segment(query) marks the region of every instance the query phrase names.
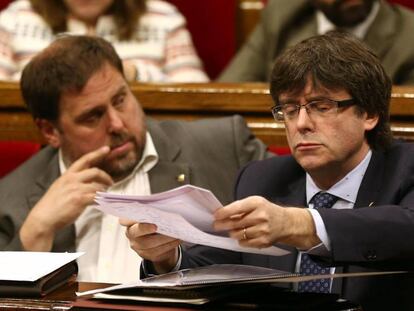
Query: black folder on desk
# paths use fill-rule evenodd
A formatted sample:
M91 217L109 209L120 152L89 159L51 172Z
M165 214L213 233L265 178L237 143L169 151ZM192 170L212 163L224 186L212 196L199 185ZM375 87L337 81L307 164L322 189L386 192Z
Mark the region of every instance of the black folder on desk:
M76 261L73 261L68 263L60 268L34 281L8 281L0 280L0 296L7 297L39 297L44 296L71 280L75 281L77 276L78 268Z
M87 306L110 306L110 302L128 304L140 304L144 303L161 304L184 304L188 305L223 304L227 307L232 306L238 308L243 306L272 308L277 306L277 310L341 310L345 303L345 309L353 310L351 303L337 301L339 296L335 294L303 293L294 292L287 288L286 284L314 279L326 278L328 275L318 275L308 276L262 267L244 265L219 264L182 270L148 278L140 281L135 284L120 285L76 294L81 297L75 304ZM330 278L343 277L357 277L401 273L405 271L385 271L383 272L370 272L329 274ZM94 298L88 300L83 297ZM335 308L338 304L340 309Z
M75 280L78 270L76 259L83 253L62 253L50 252L0 251L0 296L5 297L40 297L46 295L55 289L71 280Z
M268 268L244 265L218 264L191 269L187 269L152 277L145 279L134 285L124 285L116 286L91 292L94 298L101 299L127 300L132 301L166 303L178 303L200 305L213 301L246 294L263 289L276 280L297 275L292 273ZM79 294L87 296L88 292ZM277 290L285 290L281 288Z

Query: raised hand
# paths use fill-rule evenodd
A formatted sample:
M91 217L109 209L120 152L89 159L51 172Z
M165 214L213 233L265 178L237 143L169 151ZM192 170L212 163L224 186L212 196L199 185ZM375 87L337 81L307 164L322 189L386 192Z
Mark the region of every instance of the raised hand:
M20 238L24 249L34 251L50 251L52 247L55 234L59 230L68 225L73 224L87 206L92 204L96 191L103 191L109 187L113 182L111 177L104 171L96 167L105 157L109 153L110 147L106 146L84 155L72 164L64 174L55 181L37 204L36 204L28 215L20 230Z

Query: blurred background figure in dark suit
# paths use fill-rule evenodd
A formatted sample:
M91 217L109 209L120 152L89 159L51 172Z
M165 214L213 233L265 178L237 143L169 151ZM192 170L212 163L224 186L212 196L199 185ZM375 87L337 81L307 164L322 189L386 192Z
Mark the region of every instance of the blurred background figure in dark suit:
M393 85L414 84L414 46L411 42L414 29L414 12L401 6L391 4L386 1L368 0L297 0L293 1L277 0L269 0L267 6L263 11L258 25L250 37L219 78L220 81L269 81L273 63L276 57L285 49L296 44L306 38L333 30L340 29L350 33L363 40L379 57L387 73L392 79Z

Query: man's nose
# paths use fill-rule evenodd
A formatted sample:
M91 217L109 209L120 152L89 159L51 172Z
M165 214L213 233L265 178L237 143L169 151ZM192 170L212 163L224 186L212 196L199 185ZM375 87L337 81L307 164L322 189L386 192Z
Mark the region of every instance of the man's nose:
M309 113L305 106L301 106L301 109L299 109L297 118L296 123L296 125L299 131L308 130L314 129L313 128L314 125Z
M109 132L116 132L123 128L124 124L123 123L122 117L119 112L112 108L108 110L108 114Z

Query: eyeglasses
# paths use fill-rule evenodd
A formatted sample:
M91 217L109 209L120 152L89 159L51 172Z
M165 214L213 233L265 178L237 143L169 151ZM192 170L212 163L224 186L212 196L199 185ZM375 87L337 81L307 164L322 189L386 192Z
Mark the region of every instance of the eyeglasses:
M355 104L354 99L349 99L338 101L324 98L322 99L314 100L303 105L299 105L294 103L287 103L279 105L272 107L271 111L275 120L278 122L283 121L290 121L295 119L299 114L300 108L305 108L309 116L313 115L314 116L324 118L338 114L337 113L339 108L351 106Z

